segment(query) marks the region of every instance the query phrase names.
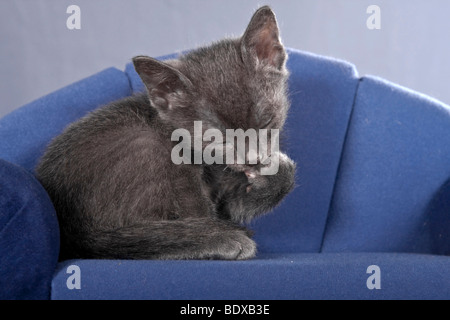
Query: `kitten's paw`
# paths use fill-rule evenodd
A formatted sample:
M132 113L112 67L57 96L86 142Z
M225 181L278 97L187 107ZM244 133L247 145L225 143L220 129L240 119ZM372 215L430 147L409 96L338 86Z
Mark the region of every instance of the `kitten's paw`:
M239 243L240 247L240 251L236 258L236 260L243 260L250 259L256 256L257 249L256 248L256 243L250 238L244 235L242 239Z
M252 239L247 236L245 231L239 230L232 234L228 239L224 239L218 251L214 256L213 259L234 260L244 260L253 258L256 254L256 243Z

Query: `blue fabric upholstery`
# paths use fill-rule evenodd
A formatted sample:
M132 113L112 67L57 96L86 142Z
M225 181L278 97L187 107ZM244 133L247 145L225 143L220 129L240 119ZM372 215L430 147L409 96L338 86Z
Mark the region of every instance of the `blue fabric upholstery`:
M59 254L59 229L54 208L46 192L36 179L23 168L0 159L0 300L7 299L48 299L50 295L50 285Z
M450 267L450 120L450 107L432 99L374 77L359 77L354 66L345 62L289 49L288 67L291 73L289 85L292 105L286 126L285 150L298 164L297 187L276 210L252 223L259 251L257 259L246 261L143 261L77 260L60 262L52 280L51 299L298 299L302 298L395 299L450 298L450 283L447 274ZM47 208L48 197L40 192L36 181L20 167L32 171L48 142L68 124L101 105L145 89L131 64L126 64L125 73L111 68L27 105L0 120L0 157L17 165L0 161L0 213L0 228L10 228L9 246L17 240L17 250L13 256L0 245L0 285L26 291L31 282L18 280L23 273L5 273L3 266L10 262L18 270L27 270L30 266L26 250L33 250L44 259L51 260L46 252L55 252L58 241L47 240L39 249L20 241L31 232L51 239L55 223L53 208ZM377 265L381 271L381 290L370 290L366 284L368 278L367 267ZM77 265L80 269L81 289L69 289L67 267ZM40 203L31 207L43 209L27 213L29 224L7 223L22 215L21 202ZM43 298L44 293L10 294L9 298ZM39 273L49 275L56 270L49 264L39 263ZM30 280L49 279L30 273Z

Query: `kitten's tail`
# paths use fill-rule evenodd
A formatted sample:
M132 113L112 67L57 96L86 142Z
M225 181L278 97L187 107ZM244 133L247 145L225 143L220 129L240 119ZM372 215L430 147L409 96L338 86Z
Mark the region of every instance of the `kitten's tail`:
M77 257L78 258L112 259L224 259L231 260L252 258L256 253L256 244L249 238L250 234L248 230L230 222L217 219L205 218L190 218L188 219L155 221L151 221L141 225L126 226L112 230L93 230L82 237L78 237L78 241L66 241L67 246L62 245L62 259Z

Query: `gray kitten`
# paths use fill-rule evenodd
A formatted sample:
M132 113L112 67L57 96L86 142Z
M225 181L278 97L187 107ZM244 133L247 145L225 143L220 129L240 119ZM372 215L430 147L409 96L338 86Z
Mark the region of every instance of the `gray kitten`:
M170 140L174 129L183 128L194 134L194 121L202 121L204 131L213 128L225 133L225 129L282 129L288 109L286 55L279 38L279 32L275 16L269 7L262 7L254 14L244 35L238 39L227 39L188 53L174 60L163 62L144 56L134 57L133 63L147 89L147 93L135 95L100 108L70 126L52 141L36 169L37 176L50 195L58 214L61 232L61 258L158 259L247 259L256 256L256 246L251 237L251 232L240 224L272 209L292 190L294 184L295 164L285 155L280 152L278 173L271 175L260 175L263 165L260 160L255 164L173 164L171 153L176 141Z

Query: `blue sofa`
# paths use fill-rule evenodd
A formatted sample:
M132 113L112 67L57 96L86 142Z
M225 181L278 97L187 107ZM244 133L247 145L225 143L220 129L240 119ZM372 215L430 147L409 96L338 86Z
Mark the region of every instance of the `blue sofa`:
M143 86L132 65L127 63L125 71L110 68L55 92L18 109L0 120L0 299L450 299L450 108L434 99L372 76L360 77L353 65L342 61L289 49L290 97L292 104L286 126L287 138L285 150L298 164L297 187L275 211L251 223L259 251L257 258L246 261L132 261L114 260L74 260L58 262L59 233L56 215L48 196L33 175L33 171L47 144L69 124L99 106L142 90Z

